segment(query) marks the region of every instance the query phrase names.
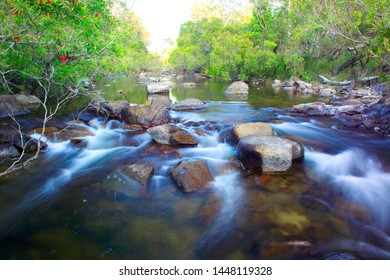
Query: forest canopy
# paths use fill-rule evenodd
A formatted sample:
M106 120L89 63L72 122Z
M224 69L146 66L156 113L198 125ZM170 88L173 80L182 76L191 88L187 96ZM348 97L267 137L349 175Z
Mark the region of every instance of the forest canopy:
M197 7L195 15L200 15L182 25L176 47L172 52L169 61L175 70L187 73L200 72L223 78L238 79L246 79L283 77L288 78L293 76L313 79L315 75L322 74L352 78L359 76L378 74L387 80L390 66L390 44L388 40L390 36L390 23L388 1L351 0L343 1L328 0L320 1L305 1L287 0L283 1L251 0L253 14L248 18L243 13L241 17L227 11L236 0L211 1L223 12L215 13L216 8L210 9Z

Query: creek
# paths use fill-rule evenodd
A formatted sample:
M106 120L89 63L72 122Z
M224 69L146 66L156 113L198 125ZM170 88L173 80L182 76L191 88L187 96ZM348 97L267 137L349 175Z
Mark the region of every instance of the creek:
M68 141L48 141L48 150L26 170L0 180L0 259L320 259L333 258L390 259L390 139L359 131L340 129L332 118L290 116L273 110L315 100L310 96L299 96L262 86L251 86L249 101L229 101L223 93L229 83L210 80L196 80L197 85L193 88L176 87L171 93L171 99L177 101L192 97L207 101L206 109L198 112L170 112L171 116L178 118L188 131L203 131L197 137L199 144L195 147L173 149L158 144L145 132L127 130L120 122L112 120L107 123L97 117L91 126L79 124L90 131L91 136L85 136L85 147L76 147ZM305 146L305 160L294 164L289 174L256 176L247 173L237 164L235 147L221 140L223 135L236 124L256 121L270 123L278 135L287 135ZM170 173L173 166L181 160L197 158L206 161L214 178L212 189L184 195L175 185ZM145 89L133 79L107 79L98 85L107 99L128 101L132 103L144 104L149 102ZM121 166L136 162L154 166L154 175L146 188L142 187L120 170Z

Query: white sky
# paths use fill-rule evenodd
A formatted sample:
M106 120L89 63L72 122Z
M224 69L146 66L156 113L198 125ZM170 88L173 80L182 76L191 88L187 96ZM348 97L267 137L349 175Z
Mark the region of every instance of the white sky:
M134 2L132 9L141 19L144 26L148 31L150 35L149 39L150 43L149 48L151 51L162 52L167 45L165 44L165 40L170 38L175 40L177 37L180 29L180 25L189 19L193 5L198 1L196 0L127 0L130 6Z

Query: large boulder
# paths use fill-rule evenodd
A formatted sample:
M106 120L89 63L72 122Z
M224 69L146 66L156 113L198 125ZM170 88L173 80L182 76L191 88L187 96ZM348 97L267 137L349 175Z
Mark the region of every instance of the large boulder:
M92 113L102 113L103 115L107 115L112 119L116 119L129 125L135 125L140 126L144 128L148 128L159 125L167 123L170 121L170 118L168 109L171 105L171 100L166 96L156 96L152 100L150 105L138 105L130 104L125 101L113 101L109 102L101 101L94 104L88 108L88 111Z
M237 143L240 139L246 136L250 135L269 136L273 136L274 132L273 127L269 124L261 122L254 122L252 123L245 123L234 126L233 131L233 141Z
M31 111L37 111L39 108L41 104L41 103L40 99L36 96L32 95L21 94L17 94L15 95L14 95L19 103L22 107Z
M229 100L246 100L248 99L249 91L249 87L246 83L241 81L238 81L233 83L226 89L225 94Z
M22 133L22 134L17 130L13 128L9 127L3 127L5 128L0 128L0 144L7 144L7 145L11 144L20 151L24 150L24 152L32 152L37 150L38 146L38 141ZM42 149L46 148L46 143L45 145L42 141L41 143L41 147ZM15 151L12 147L7 150L11 151Z
M110 101L108 102L102 102L101 104L101 108L107 112L110 118L117 119L122 121L126 120L129 116L130 105L128 102L124 101Z
M30 111L25 108L23 108L14 95L0 95L0 118L6 117L13 116L25 115L30 113Z
M208 168L207 163L201 160L190 160L188 161L181 161L174 167L172 171L172 175L177 185L180 190L186 193L191 193L203 189L211 187L211 182L214 180Z
M267 174L284 173L288 171L291 168L293 160L303 156L303 148L300 144L295 144L295 141L274 136L266 136L250 135L242 138L238 144L237 149L237 155L239 160L243 163L244 167L254 173L259 174L263 173Z
M165 145L177 146L178 145L197 145L198 143L196 139L186 131L173 124L167 124L149 128L147 131L157 143Z
M167 81L153 82L149 83L146 87L149 94L163 93L169 93L176 85L176 84L168 80Z
M156 97L152 99L151 105L136 105L130 106L128 113L129 113L127 119L124 120L126 123L134 125L140 125L145 128L148 128L168 123L170 119L168 108L170 107L171 103L170 99L167 97L160 96L162 97Z
M327 109L326 104L321 102L314 102L312 103L300 104L293 106L293 112L313 116L322 116L326 115Z
M0 159L11 158L16 158L20 156L20 153L16 147L11 143L3 143L1 144L0 145Z
M141 184L141 186L146 187L147 185L154 173L154 168L150 166L142 164L131 164L122 168L122 171L131 178Z
M179 111L187 111L200 110L205 109L205 102L202 101L198 99L192 98L188 98L184 100L179 102L174 103L171 107L172 110Z
M10 142L14 143L20 139L20 133L18 130L8 126L4 127L0 127L0 143L3 143Z

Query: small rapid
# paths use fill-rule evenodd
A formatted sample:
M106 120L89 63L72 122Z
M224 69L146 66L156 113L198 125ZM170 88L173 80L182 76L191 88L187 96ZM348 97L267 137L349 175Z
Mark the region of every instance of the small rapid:
M334 155L321 152L306 150L306 160L314 165L314 169L318 176L326 180L332 185L336 186L343 194L346 198L353 202L368 208L375 217L374 223L382 228L389 227L388 223L390 216L390 173L385 172L378 160L375 156L371 156L359 149L349 149Z

